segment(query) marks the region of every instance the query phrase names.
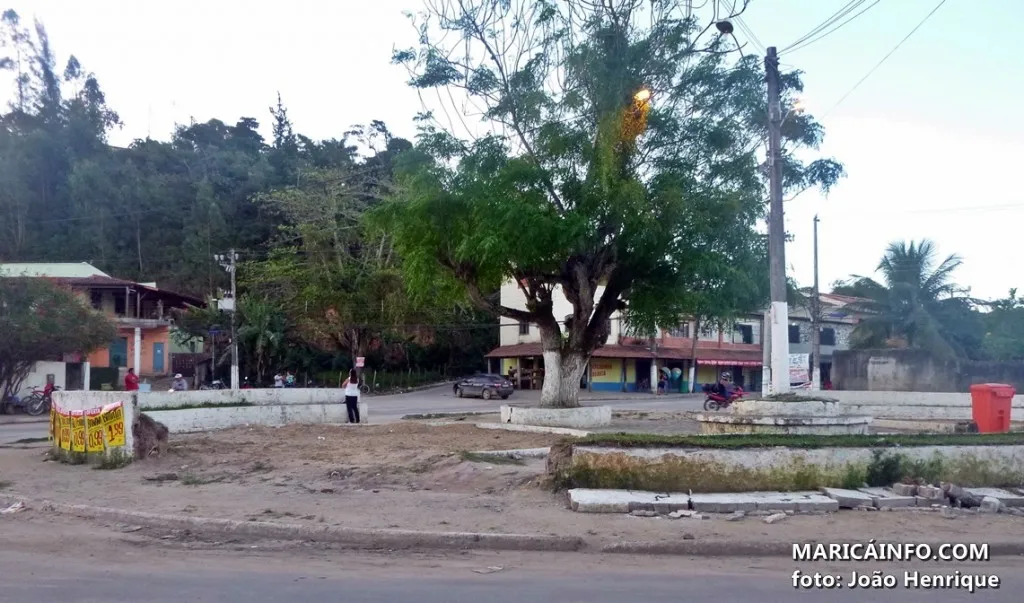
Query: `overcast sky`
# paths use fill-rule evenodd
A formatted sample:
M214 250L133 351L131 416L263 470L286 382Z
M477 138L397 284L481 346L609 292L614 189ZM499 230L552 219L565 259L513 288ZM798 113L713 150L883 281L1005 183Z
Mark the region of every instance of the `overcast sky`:
M823 153L845 162L849 174L827 199L810 192L787 204L787 228L796 238L787 247L787 262L802 285L812 283L812 217L819 214L820 277L823 286L852 274L870 274L890 240L932 238L943 254L958 253L965 259L957 279L980 297L1004 297L1009 287L1024 286L1022 232L1024 201L1019 171L1024 160L1024 69L1024 3L1017 0L948 0L906 43L837 106L842 98L934 8L939 0L878 0L876 5L841 29L802 49L780 55L783 67L804 70L807 108L821 119L827 131ZM25 18L38 17L45 23L61 62L72 52L98 78L126 125L111 138L118 145L141 137L168 138L176 123L217 118L233 123L239 116L254 116L268 127L268 108L280 90L298 131L315 138L339 136L351 124L383 119L398 136L413 136L412 116L422 108L417 95L405 86L406 72L389 64L392 47L410 47L416 38L402 11L420 9L419 0L326 1L303 0L274 4L221 0L162 2L155 0L25 0L7 2ZM786 48L846 4L848 0L754 0L744 20L761 44Z

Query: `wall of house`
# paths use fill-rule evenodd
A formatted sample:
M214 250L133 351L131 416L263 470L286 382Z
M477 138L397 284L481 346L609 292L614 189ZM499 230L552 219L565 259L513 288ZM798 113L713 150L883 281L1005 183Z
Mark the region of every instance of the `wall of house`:
M533 343L540 342L540 333L536 325L531 324L529 334L520 335L518 322L510 318L500 317L500 345L507 346L523 343ZM507 281L502 286L500 292L501 304L510 308L526 310L526 299L522 292L514 281ZM574 310L572 306L565 297L560 287L556 287L552 296L554 316L561 321ZM608 340L607 344L617 344L621 328L618 311L612 314L612 332ZM595 295L595 299L600 298L604 290L604 286L598 286Z
M822 328L831 328L835 330L835 346L821 345L821 352L822 360L830 361L835 351L849 350L849 340L856 325L845 323L823 322ZM800 339L798 343L790 342L790 354L811 354L811 340L812 330L810 321L796 321L792 323L799 327Z
M29 373L22 382L21 387L17 395L24 396L30 393L33 388L43 388L46 384L46 378L48 374L54 374L54 384L62 389L66 389L66 363L62 362L56 362L43 361L35 363Z
M140 357L140 367L134 367L135 333L134 328L119 328L117 337L127 339L127 368L136 368L136 372L141 376L153 376L158 374L154 369L153 365L154 357L154 344L160 343L164 345L164 368L159 374L168 374L170 370L170 345L171 339L169 326L150 329L142 329L142 347ZM88 356L88 360L93 367L100 368L110 367L110 353L109 346L92 351Z
M946 361L935 358L927 352L919 350L851 350L836 352L833 356L832 376L833 386L840 390L915 392L968 392L972 384L985 383L1002 383L1012 385L1019 391L1024 392L1024 362L996 362Z
M623 359L607 358L592 358L590 362L591 386L594 391L621 391L622 387L622 381Z

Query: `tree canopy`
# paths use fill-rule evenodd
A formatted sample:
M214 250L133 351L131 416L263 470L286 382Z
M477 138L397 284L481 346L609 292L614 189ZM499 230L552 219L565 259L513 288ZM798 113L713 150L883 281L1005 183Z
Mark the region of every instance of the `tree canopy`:
M488 312L539 325L546 364L542 404L571 407L577 403L579 380L589 354L607 340L607 318L620 309L633 327L674 326L682 316L715 307L757 310L767 298L766 240L757 229L766 212L766 185L760 153L767 131L764 77L757 57L737 57L733 41L699 19L684 1L536 2L524 0L441 0L429 3L419 18L421 47L395 52L395 61L409 66L412 86L422 89L440 88L467 100L490 131L471 137L424 114L416 149L398 161L398 191L374 217L391 231L413 291L424 296L463 295ZM791 195L816 184L827 189L842 175L842 166L831 160L801 161L800 148L818 146L824 131L808 114L789 113L784 129L785 188ZM483 294L506 280L517 284L526 301L525 308L506 306ZM802 88L798 72L782 75L786 108ZM574 308L570 317L554 315L553 292L559 288ZM722 10L715 18L732 18Z
M116 329L111 321L93 309L75 293L46 279L22 277L0 277L0 353L0 401L18 392L24 379L37 361L60 361L68 354L87 354L101 345L108 343L115 337Z

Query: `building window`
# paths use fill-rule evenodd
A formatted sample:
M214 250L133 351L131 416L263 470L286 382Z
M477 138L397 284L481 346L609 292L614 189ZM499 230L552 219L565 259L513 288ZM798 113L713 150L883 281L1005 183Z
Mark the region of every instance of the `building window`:
M669 336L673 337L684 338L690 338L690 325L688 322L679 325L669 331Z
M97 310L102 309L102 291L91 291L90 293L91 303L92 307Z
M126 313L126 296L122 295L114 295L114 313L118 316L124 316Z
M834 328L823 328L820 332L820 345L829 346L836 346L836 334Z
M788 329L789 339L789 343L793 344L797 344L801 342L800 337L800 330L799 325L790 325Z
M739 337L733 338L740 340L738 343L749 344L754 344L753 330L753 326L746 324L737 324L735 327L735 331Z
M530 331L530 327L529 323L520 321L519 326L519 335L528 335Z

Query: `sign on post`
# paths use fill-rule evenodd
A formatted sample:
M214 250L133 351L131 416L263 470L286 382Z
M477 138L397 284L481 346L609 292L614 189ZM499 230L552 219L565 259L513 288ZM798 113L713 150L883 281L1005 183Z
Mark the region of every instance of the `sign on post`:
M365 357L357 357L356 360L355 367L358 368L364 368L365 361Z

